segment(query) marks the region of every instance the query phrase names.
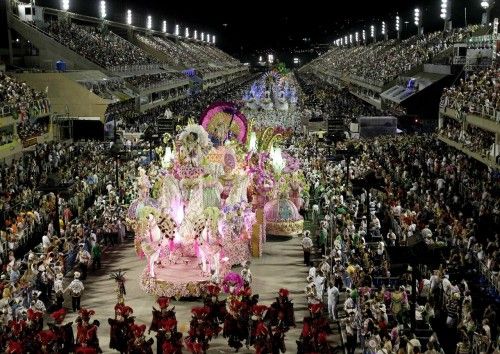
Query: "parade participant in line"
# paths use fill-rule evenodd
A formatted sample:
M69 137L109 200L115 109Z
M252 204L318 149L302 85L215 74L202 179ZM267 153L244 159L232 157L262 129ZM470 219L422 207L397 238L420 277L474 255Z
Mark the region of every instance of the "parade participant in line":
M289 292L286 288L281 288L278 292L276 299L270 306L266 315L266 319L269 320L272 326L277 326L281 321L286 329L287 328L294 327L295 325L294 306L292 302L289 298Z
M69 290L72 298L72 307L74 313L82 307L80 307L81 297L85 288L83 284L80 279L80 273L78 272L74 272L74 278L73 280L64 291L65 292Z
M304 236L301 243L303 251L304 260L304 264L307 266L312 266L312 264L310 260L312 247L313 247L313 243L310 237L310 232L311 231L307 230L304 232Z

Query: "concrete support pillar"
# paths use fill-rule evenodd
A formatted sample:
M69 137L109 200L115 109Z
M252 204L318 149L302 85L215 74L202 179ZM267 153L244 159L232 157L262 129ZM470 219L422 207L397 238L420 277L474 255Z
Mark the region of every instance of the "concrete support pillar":
M264 211L263 207L260 207L255 210L256 216L256 221L252 228L251 245L251 253L252 257L258 258L262 256L262 241L264 237L265 233L265 224Z

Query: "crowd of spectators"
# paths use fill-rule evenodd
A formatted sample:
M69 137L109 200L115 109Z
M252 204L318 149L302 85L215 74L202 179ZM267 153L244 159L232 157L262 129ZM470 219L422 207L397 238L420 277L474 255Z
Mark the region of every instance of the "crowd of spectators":
M137 34L136 37L142 43L151 47L167 56L173 65L192 66L199 70L207 70L211 67L209 65L220 68L221 67L231 67L239 64L239 62L234 58L213 46L198 44L200 43L190 43L182 41L176 43L168 39L157 36L145 36Z
M32 120L26 120L21 123L17 124L17 134L22 141L26 141L27 139L35 137L40 136L49 132L50 119L46 118L42 118L36 120L30 121Z
M129 42L110 31L89 26L78 25L73 23L59 22L51 22L47 29L48 33L55 39L62 44L68 47L89 60L109 69L116 67L131 65L144 65L157 63L152 59L143 51Z
M309 194L305 199L305 211L315 226L310 235L319 252L318 261L313 263L307 280L306 295L310 303L323 303L331 319L340 320L347 340L346 345L349 353L354 353L356 346L370 353L409 353L492 352L498 347L496 305L490 305L498 299L499 277L498 253L499 247L500 200L497 177L487 167L439 141L434 134L417 136L383 137L351 141L337 146L355 152L349 163L328 160L329 151L316 141L303 136L293 138L287 151L301 159L309 186ZM392 264L388 247L406 247L420 239L429 247L416 263L402 265ZM357 193L362 178L372 189L367 192L365 183ZM347 173L352 185L345 185ZM302 244L311 244L307 239Z
M123 164L120 169L120 188L110 181L114 175L112 159L108 153L110 143L83 142L70 144L54 143L37 145L33 152L26 152L23 156L0 168L0 184L2 193L0 197L0 259L3 265L0 278L0 287L2 291L1 312L1 322L4 327L12 321L25 321L34 338L41 329L49 314L62 308L67 300L75 298L74 284L66 276L74 272L74 278L84 281L90 271L100 268L101 258L106 248L124 241L127 231L123 218L124 212L121 205L130 202L133 186L133 171L136 167L136 159ZM57 194L37 191L49 185L55 174L67 186L67 190ZM73 311L78 311L81 306L73 301ZM83 286L77 298L82 297Z
M373 106L361 100L352 94L347 90L341 90L333 88L315 76L311 75L301 75L300 78L301 85L306 97L302 104L304 108L304 114L314 120L342 119L347 127L351 122L357 122L358 118L364 116L376 116L383 113Z
M8 112L14 116L23 120L29 117L40 115L49 111L49 104L46 93L35 90L30 87L25 83L18 80L13 77L6 74L7 73L0 72L0 108L8 105L9 109Z
M13 142L15 138L13 132L4 131L0 131L0 146Z
M470 113L474 113L489 117L496 120L500 120L500 74L499 65L478 72L474 72L464 79L463 77L457 85L444 89L441 104L444 108L449 107L455 109L460 112Z
M497 157L492 155L494 153L495 135L492 133L471 125L464 127L462 123L453 119L447 119L444 124L439 133L445 137L461 144L466 148L481 155L482 157L495 158Z
M83 81L79 81L80 84L83 85L86 89L102 98L109 99L113 99L113 93L123 91L125 87L124 80L115 78L111 80L101 80Z
M494 307L484 305L481 300L470 296L479 272L478 262L491 273L487 281L498 286L498 225L500 221L499 188L485 167L441 143L433 136L407 136L372 139L354 143L360 154L351 160L349 173L353 182L372 173L382 179L384 194L379 194L374 190L354 195L345 184L346 162L327 162L324 150L302 137L292 142L291 153L301 158L310 188L310 203L314 220L320 220L317 235L317 245L323 258L310 269L306 290L306 295L310 303L323 302L332 320L340 319L346 334L348 352L354 353L356 346L370 352L398 353L435 352L453 352L456 346L488 348L487 353L497 346L497 332ZM430 248L449 247L449 253L443 252L437 261L431 260L434 255L429 249L428 259L421 260L425 266L418 270L416 303L411 304L412 284L412 269L393 267L386 247L405 245L418 235L422 236ZM412 308L416 317L416 327L411 327ZM332 232L333 248L329 247L328 235Z
M361 78L367 81L373 82L380 86L394 79L399 75L412 69L421 64L432 61L435 57L449 48L456 42L463 42L480 27L472 25L465 28L460 28L444 31L440 31L427 34L414 36L401 41L393 40L359 46L355 45L348 47L338 47L334 48L319 58L310 65L318 70L334 73L338 75L348 75Z

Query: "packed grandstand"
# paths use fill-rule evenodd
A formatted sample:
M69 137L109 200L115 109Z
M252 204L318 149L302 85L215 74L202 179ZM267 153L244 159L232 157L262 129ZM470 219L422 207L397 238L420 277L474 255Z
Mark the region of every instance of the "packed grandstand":
M322 55L292 71L270 62L263 68L249 66L218 48L215 42L126 25L13 0L5 6L10 31L35 48L33 58L7 63L0 72L0 284L0 351L7 353L204 353L208 352L305 353L497 353L500 341L496 313L499 304L500 156L500 72L498 64L498 21L444 30L376 41L352 35L336 41Z

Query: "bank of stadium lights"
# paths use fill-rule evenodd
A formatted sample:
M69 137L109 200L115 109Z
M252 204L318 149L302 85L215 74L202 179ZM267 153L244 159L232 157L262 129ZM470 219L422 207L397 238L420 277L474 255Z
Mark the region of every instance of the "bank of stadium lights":
M211 43L211 35L209 34L206 35L207 43Z
M190 32L189 34L189 29L187 26L185 29L184 36L185 38L189 38Z
M167 22L168 21L164 20L162 22L162 32L165 33L167 32Z
M396 16L395 23L395 28L398 33L400 30L400 17L398 16Z
M353 44L353 35L351 34L349 34L349 43L350 45Z
M344 36L344 45L348 45L348 36Z
M194 34L193 37L196 41L198 39L198 35L197 30L194 30Z
M106 8L106 1L102 0L101 0L100 5L100 15L101 19L105 19L107 15Z
M132 25L132 12L129 8L129 10L127 10L126 21L127 25Z
M386 25L384 21L382 21L381 26L381 34L385 36L386 34Z
M485 10L487 10L489 7L490 6L489 1L486 0L482 0L480 3L481 7Z
M376 26L372 25L370 27L370 36L371 38L375 38L375 27Z
M203 31L201 34L201 40L202 42L205 41L205 34Z
M274 55L272 54L268 54L268 63L272 64L273 62L274 64Z
M419 8L415 8L414 11L414 22L415 26L420 27L420 10Z
M152 16L148 15L150 16L147 16L147 21L146 25L148 30L151 30L152 28Z
M447 0L441 0L441 9L440 18L446 21L448 18L448 13L449 1Z
M212 44L215 44L216 42L216 37L214 34L212 37Z
M355 42L358 43L359 43L359 32L355 32Z
M362 41L365 42L366 42L366 32L363 28L362 33Z
M61 4L62 6L62 10L64 11L68 11L70 6L70 4L69 0L62 0Z

